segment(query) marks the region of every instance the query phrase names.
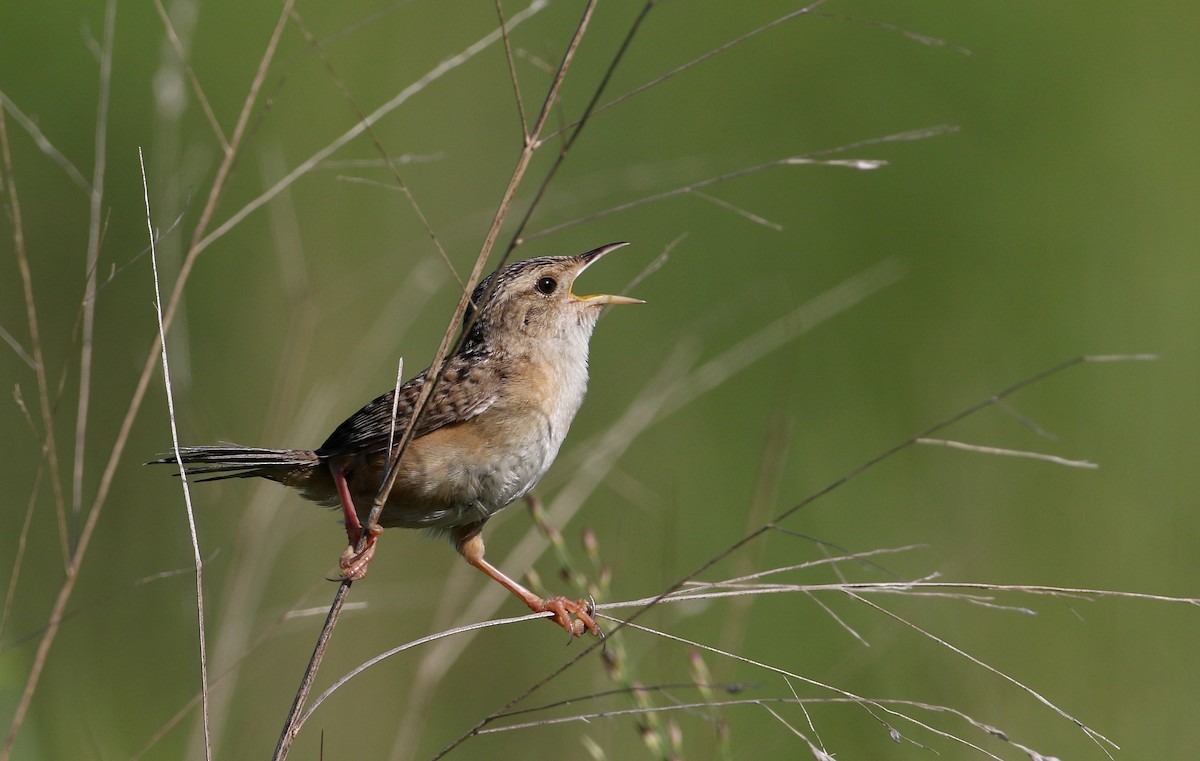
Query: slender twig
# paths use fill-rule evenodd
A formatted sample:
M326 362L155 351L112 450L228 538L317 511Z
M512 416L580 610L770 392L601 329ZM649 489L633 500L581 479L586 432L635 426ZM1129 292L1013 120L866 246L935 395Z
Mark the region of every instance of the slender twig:
M393 163L391 154L387 152L372 126L367 122L367 118L342 79L337 73L316 36L307 28L298 12L293 10L291 14L292 19L314 50L345 100L350 105L356 116L359 124L365 124L366 134L387 166L398 188L402 192L440 257L461 287L462 281L455 268L439 237L434 231L427 216L399 172L398 164Z
M790 12L751 31L738 36L671 70L593 109L590 115L597 115L698 65L760 34L800 16L812 13L814 9L828 0L818 0L809 5ZM548 135L547 139L553 138L578 126L583 119L565 125L556 132ZM650 0L642 10L643 17L658 0Z
M159 339L156 334L113 444L111 451L67 566L65 576L49 615L47 627L32 661L32 666L16 708L4 748L0 752L0 761L7 761L40 680L49 652L57 636L64 612L78 580L78 574L111 487L133 425L149 384L154 368L158 365ZM163 327L168 329L178 307L181 295L199 250L198 243L214 213L218 201L222 194L268 66L273 57L293 0L285 0L281 14L265 49L231 139L231 148L218 169L209 195L163 316Z
M193 93L200 105L214 135L220 144L223 152L228 153L231 147L215 115L200 83L188 60L187 52L177 33L174 25L164 7L161 0L154 0L154 5L170 41L189 80Z
M525 232L529 223L574 144L590 121L617 68L623 60L650 11L656 4L658 0L648 0L634 20L605 71L583 111L567 138L563 140L555 159L528 205L523 216L516 226L501 261L505 261L511 253L525 238ZM532 147L537 147L538 137L535 130L528 139L535 143ZM544 123L548 110L544 108L540 123ZM542 142L551 138L542 138Z
M0 157L3 163L3 188L13 229L14 252L22 283L34 370L38 393L39 409L45 433L42 444L42 450L23 524L18 540L18 546L7 590L3 612L0 616L0 632L4 629L16 591L37 495L44 472L42 463L48 463L55 500L55 514L58 521L60 549L64 568L68 561L69 550L66 541L67 535L64 504L54 432L52 407L45 369L45 365L32 281L25 244L23 221L14 173L5 112L9 102L0 92Z
M3 105L3 110L13 117L30 136L45 155L58 165L71 181L90 195L91 189L90 183L75 166L46 136L35 121L25 114L4 92L0 89L0 101Z
M918 439L928 437L1032 385L1077 365L1090 362L1143 361L1155 359L1154 355L1137 354L1133 355L1081 355L1040 371L1024 378L992 395L966 407L874 456L780 513L774 518L717 553L619 623L609 636L638 618L650 609L672 595L690 581L778 526L782 522L828 494L836 490L904 450L915 445ZM599 644L593 643L532 684L500 708L478 721L433 757L434 761L442 757L476 734L497 717L523 701L588 656Z
M6 329L0 326L0 338L11 347L20 360L26 364L31 369L36 369L36 364L33 358L21 344L19 340Z
M502 37L497 29L482 38L458 54L442 61L391 99L376 109L341 135L298 165L290 172L257 197L246 204L196 243L197 254L204 250L255 211L294 183L299 178L319 165L329 156L361 134L369 127L422 91L433 82L441 78L492 45ZM509 21L510 29L546 7L548 0L534 0L527 8L511 17Z
M71 511L71 531L77 530L81 516L83 497L83 477L87 427L90 402L95 306L94 298L97 280L97 267L102 234L101 230L107 150L108 109L111 87L113 44L115 30L116 0L107 0L100 60L99 93L94 142L95 154L90 196L88 240L85 262L85 288L81 323L79 392L75 432Z
M899 34L914 42L931 47L944 47L960 55L967 57L973 57L974 53L970 50L944 39L913 31L902 27L877 20L868 18L854 17L826 11L818 11L813 14L820 17L883 30L889 32Z
M295 727L297 731L312 715L323 702L352 679L380 662L406 651L438 640L461 634L480 631L487 628L524 622L549 617L552 613L542 612L463 625L422 637L390 649L362 663L345 674L318 696L298 720Z
M162 319L161 296L155 241L156 237L152 221L149 194L142 151L139 146L139 165L142 177L149 239L150 239L152 272L155 290L155 309L158 322L163 372L173 451L178 464L194 558L198 633L198 650L201 680L201 704L205 751L205 758L211 761L212 753L209 722L208 669L204 606L203 565L187 474L180 448L166 342L166 334Z
M402 457L413 437L421 414L439 380L458 326L462 323L472 290L481 278L483 269L517 190L532 158L537 137L543 127L590 20L596 2L592 0L585 9L543 104L542 111L531 132L526 138L522 151L452 317L433 360L427 378L415 402L407 425L392 450L391 463L372 505L366 525L376 525L384 505L399 475ZM302 710L313 683L352 581L344 579L338 588L329 613L278 740L273 759L279 761L285 758L298 731ZM363 532L356 549L361 552L367 540L368 532Z
M1073 460L1054 455L1044 453L970 444L953 440L926 438L916 440L916 444L929 445L993 455L1023 458L1039 460L1069 467L1088 469L1098 469L1097 464L1087 460Z
M887 703L875 700L779 667L693 640L631 622L632 618L623 620L605 616L604 618L618 624L617 628L629 627L638 631L653 634L664 639L677 642L777 674L786 679L793 679L815 688L828 691L863 708L869 715L890 731L895 731L891 724L881 716L876 711L910 722L923 729L939 736L995 757L982 748L967 740L928 724L890 707Z
M544 126L577 48L586 30L595 6L595 0L591 1L586 8L565 53L556 76L543 103L542 110L531 132L527 137L519 159L504 193L476 260L473 269L430 367L428 380L422 387L405 430L394 448L393 464L385 477L372 505L367 525L376 524L400 471L400 461L415 432L420 415L438 382L451 349L452 341L465 314L472 290L481 278L483 269L517 190L532 158L537 136ZM357 549L361 550L366 540L365 534ZM481 299L485 302L491 293L485 293Z
M389 428L388 443L388 452L389 458L385 468L390 468L392 464L390 458L391 456L398 418L399 403L401 396L400 391L403 381L403 376L404 362L402 356L397 363L397 367L395 384L393 392L393 401Z
M909 627L958 655L1016 686L1042 704L1073 723L1100 747L1103 752L1111 759L1112 755L1108 748L1119 750L1119 746L1111 740L1068 713L1027 685L936 635L858 594L849 593L852 598Z
M503 45L510 78L514 93L514 98L518 111L522 136L529 134L527 119L518 76L516 71L514 59L508 32L508 25L505 19L501 0L494 0L503 40Z
M623 203L540 229L525 235L523 240L527 241L545 236L575 226L652 203L679 196L696 193L702 189L716 184L758 173L774 168L804 164L834 166L863 170L872 170L882 167L886 162L871 160L848 161L844 160L820 160L810 157L816 154L805 156L790 156L691 182L675 188Z
M230 663L210 681L210 690L214 690L227 680L232 680L242 664L265 644L274 638L280 626L296 614L295 606L315 591L316 584L302 593L292 607L288 608L258 634L254 641L233 657ZM137 761L144 756L168 733L184 719L202 701L202 695L198 692L152 734L130 758L130 761ZM351 610L357 604L348 604L343 610ZM327 610L322 607L319 612L323 613ZM193 569L187 568L185 572Z

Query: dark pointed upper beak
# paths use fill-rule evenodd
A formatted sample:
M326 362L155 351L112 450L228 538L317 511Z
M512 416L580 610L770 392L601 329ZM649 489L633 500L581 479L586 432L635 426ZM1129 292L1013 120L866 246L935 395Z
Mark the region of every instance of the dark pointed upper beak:
M572 293L574 300L596 305L619 304L640 304L645 302L639 299L625 296L606 294L579 296ZM594 263L610 252L629 245L629 242L617 242L604 245L577 256L582 261L582 265L576 274L577 276Z

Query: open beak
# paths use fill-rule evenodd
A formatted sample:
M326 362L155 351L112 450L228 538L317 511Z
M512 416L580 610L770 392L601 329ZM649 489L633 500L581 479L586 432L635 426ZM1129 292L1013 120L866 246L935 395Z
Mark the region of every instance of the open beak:
M620 295L602 294L581 296L571 293L573 300L591 305L630 304L641 304L646 302L639 299ZM576 277L594 263L610 252L629 245L629 242L617 242L602 246L580 255L577 257L582 261L582 265L576 273Z

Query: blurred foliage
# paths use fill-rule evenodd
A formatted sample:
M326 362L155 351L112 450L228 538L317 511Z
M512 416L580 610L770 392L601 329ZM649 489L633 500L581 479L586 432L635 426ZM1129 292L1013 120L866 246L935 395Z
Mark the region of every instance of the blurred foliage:
M645 428L562 532L575 553L584 528L593 529L613 600L654 595L761 523L894 443L1027 375L1081 353L1158 352L1157 364L1083 365L1043 382L949 430L948 438L1097 461L1096 471L933 448L909 449L789 518L785 528L857 551L917 544L923 548L842 570L854 579L919 578L1070 586L1196 596L1196 561L1200 247L1197 7L1183 4L843 2L786 22L595 116L569 154L528 232L746 167L944 123L960 131L928 140L870 144L831 157L887 160L879 171L813 166L772 167L704 190L636 207L528 240L517 256L577 252L616 239L635 243L586 275L595 290L618 290L682 235L666 264L632 291L649 305L607 315L593 340L592 391L541 494L551 505L589 448L682 346L701 364L841 282L889 257L904 265L906 276ZM428 364L459 292L386 168L345 164L317 166L212 242L196 261L169 343L182 442L309 446L393 380L398 355L411 373ZM177 480L140 466L171 440L159 370L134 425L15 752L17 758L130 758L199 690L189 534ZM80 504L89 509L156 332L138 149L144 149L166 291L173 283L223 154L151 2L117 6L91 388ZM1002 596L1037 616L932 597L876 601L1025 683L1138 758L1187 758L1199 743L1195 608L1164 603ZM217 758L267 758L322 619L281 615L328 604L329 574L344 537L334 517L269 484L225 482L193 488L205 565L210 645L213 691ZM492 2L298 3L329 64L289 20L249 118L246 144L213 219L218 226L368 113L497 26ZM820 597L846 624L799 595L661 608L642 622L863 695L946 704L1002 729L1020 743L1062 758L1105 758L1085 733L1017 688L900 624L843 596ZM410 687L424 667L420 649L377 666L323 706L301 735L292 757L425 758L569 658L558 629L535 622L478 634L419 708ZM418 93L373 128L400 172L459 273L468 272L522 144L503 47L494 44ZM69 511L80 372L79 319L86 275L89 199L11 115L6 120L53 408L62 488ZM4 344L0 372L17 399L0 405L6 501L0 555L7 569L27 542L0 643L0 716L12 717L64 572L33 369ZM0 6L0 89L86 178L93 176L102 4L57 1ZM375 653L448 625L447 616L484 586L442 543L391 531L338 629L318 687ZM279 11L272 3L166 2L191 64L225 136L230 135ZM607 93L622 94L798 6L704 1L655 5L614 76ZM663 716L685 758L803 757L808 747L760 706ZM476 737L451 757L602 754L611 759L651 757L636 717ZM931 758L852 705L811 706L775 708L793 726L844 758ZM583 6L556 0L511 32L524 109L535 112ZM641 4L601 2L549 123L554 129L580 114ZM626 631L620 683L675 684L657 702L698 700L691 647ZM777 531L711 570L706 578L823 558L821 546ZM31 349L9 214L0 237L0 327ZM533 696L530 706L613 688L604 662L592 656ZM782 677L706 653L712 678L742 685L741 697L791 696ZM517 506L489 525L490 557L498 563L532 526ZM201 758L195 711L144 756ZM1007 759L1026 755L949 716L916 714ZM899 732L954 759L982 754L898 722ZM522 213L557 151L551 139L517 198ZM377 163L378 149L361 135L329 158ZM553 554L535 564L548 587L561 584ZM827 567L793 575L792 580L835 581ZM630 707L618 696L568 710ZM1023 415L1054 434L1051 440L1021 424ZM36 493L31 527L22 534L27 502ZM829 694L793 681L805 697ZM926 44L903 29L953 44Z

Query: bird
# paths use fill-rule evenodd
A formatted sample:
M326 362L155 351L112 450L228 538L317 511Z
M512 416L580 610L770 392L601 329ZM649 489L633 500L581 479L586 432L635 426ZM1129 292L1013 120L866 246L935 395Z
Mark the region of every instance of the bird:
M593 603L561 596L540 597L484 559L483 527L493 515L530 492L551 466L584 399L588 381L588 346L602 308L609 305L645 303L639 299L609 294L577 296L572 289L577 277L607 254L629 244L619 241L574 256L542 256L514 262L490 274L475 288L465 314L456 352L451 356L417 420L413 436L398 465L399 472L376 525L363 526L387 470L392 444L409 425L419 395L431 376L428 368L397 388L376 397L340 424L316 450L248 447L231 444L180 447L177 453L163 454L148 464L177 464L202 480L260 477L297 489L305 499L342 510L349 545L338 560L343 579L363 579L382 529L395 527L424 529L447 538L466 561L505 587L535 612L545 612L574 639L586 632L599 636ZM365 531L365 547L356 548Z

